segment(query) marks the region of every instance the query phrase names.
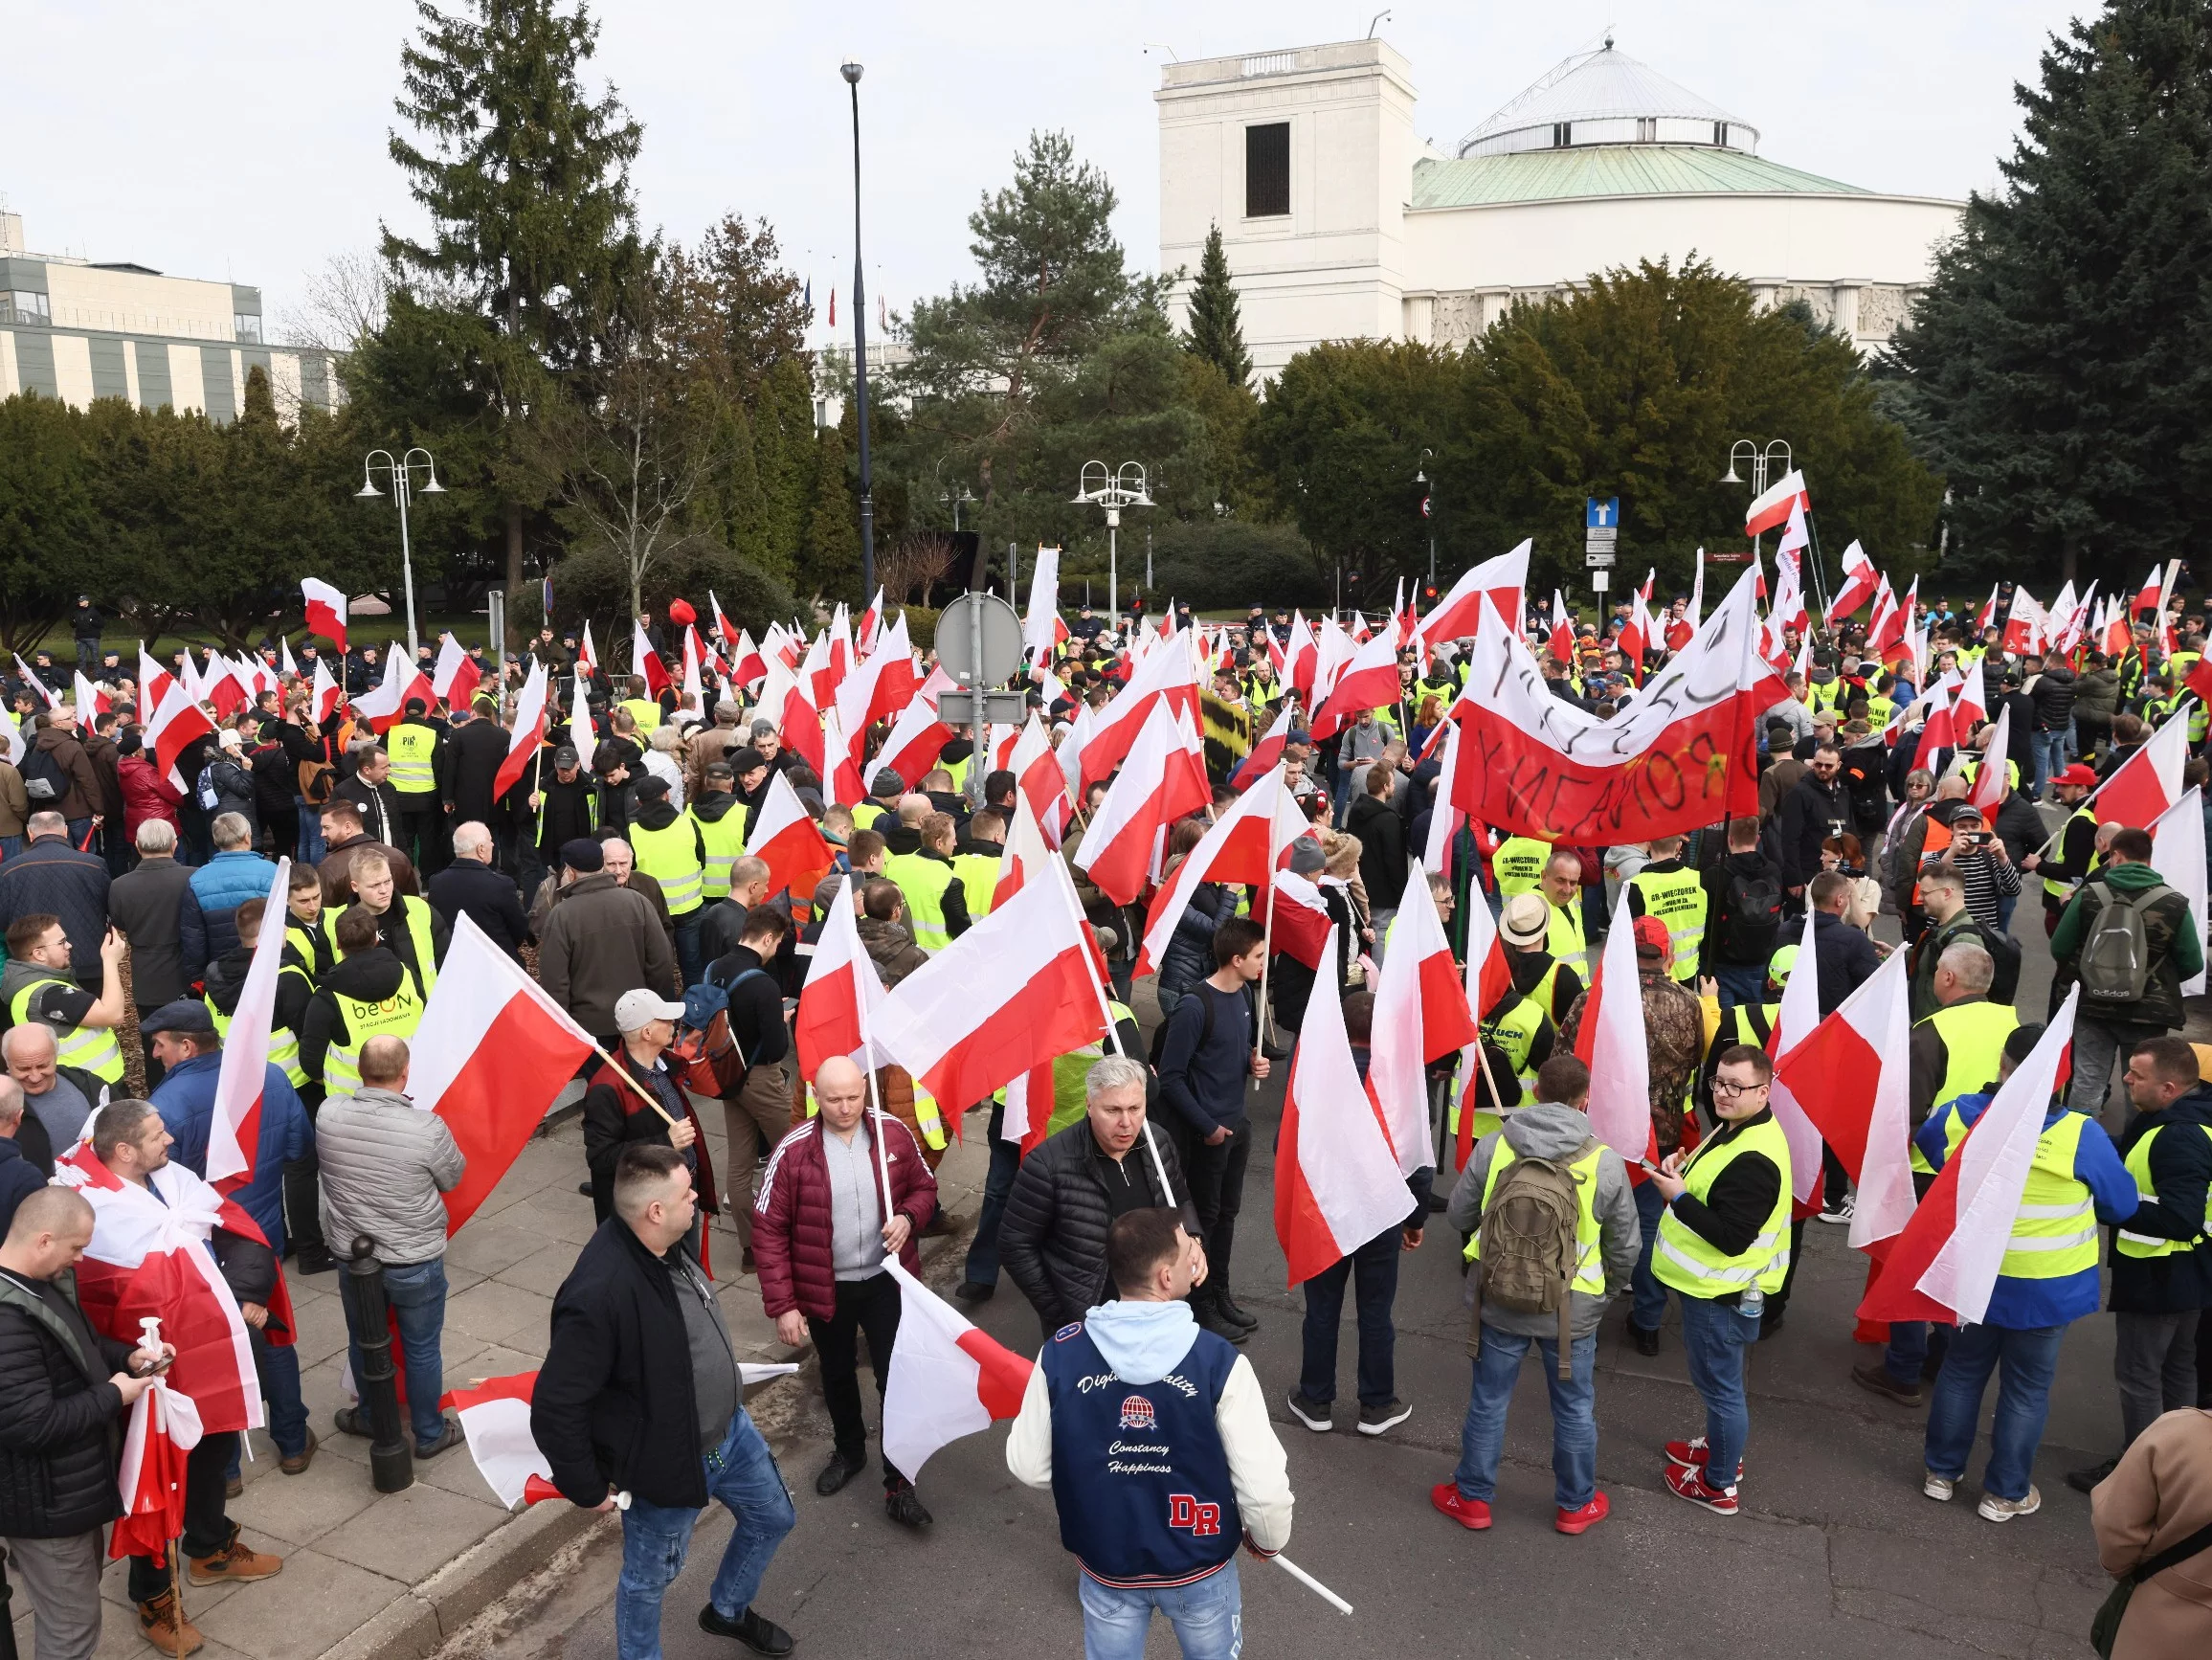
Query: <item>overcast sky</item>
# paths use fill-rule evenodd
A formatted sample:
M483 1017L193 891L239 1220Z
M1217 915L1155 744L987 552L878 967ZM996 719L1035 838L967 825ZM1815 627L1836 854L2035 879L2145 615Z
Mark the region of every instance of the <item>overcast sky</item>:
M592 84L613 83L645 130L635 180L644 222L687 241L728 209L771 219L793 268L814 279L816 304L851 286L851 128L839 61L860 59L868 285L897 307L970 274L966 217L1033 128L1061 126L1120 191L1119 234L1139 266L1157 263L1156 84L1168 50L1187 58L1356 38L1367 34L1371 7L1289 0L1189 5L1189 0L957 0L957 4L718 5L692 0L635 0L594 9L604 24ZM0 154L0 199L24 217L31 250L142 262L174 274L258 283L275 318L298 302L304 279L333 254L372 245L380 219L411 224L412 205L386 149L402 41L415 19L409 0L279 5L257 0L34 0L11 11L7 44L11 140ZM1869 189L1954 197L1989 187L2019 125L2013 82L2034 79L2042 44L2089 0L1861 0L1850 6L1706 0L1552 0L1541 6L1400 4L1378 30L1413 64L1419 131L1445 147L1564 56L1595 46L1610 24L1620 49L1762 129L1762 155Z

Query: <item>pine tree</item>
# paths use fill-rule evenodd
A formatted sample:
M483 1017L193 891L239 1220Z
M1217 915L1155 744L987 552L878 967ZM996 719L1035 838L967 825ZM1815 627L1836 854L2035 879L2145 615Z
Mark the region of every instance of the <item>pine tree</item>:
M803 539L816 487L816 462L812 376L806 362L791 356L776 364L763 382L752 418L754 463L763 501L763 565L790 579L801 558Z
M861 574L856 501L847 476L845 441L835 427L822 430L815 441L815 480L796 587L802 595L811 594L832 603L841 599L858 604L865 601L859 592Z
M2115 555L2133 572L2200 545L2212 521L2211 368L2201 346L2212 329L2212 294L2202 276L2212 265L2212 0L2113 0L2103 15L2050 40L2037 88L2017 88L2026 131L2002 166L2004 190L1970 202L1959 239L1944 252L1896 355L1909 377L1896 402L1954 495L1946 513L1966 546L1945 563L1962 576L1995 569L2027 580L2078 578L2088 561Z
M480 393L489 420L503 429L523 418L524 408L559 394L547 376L591 366L597 355L598 325L644 278L649 259L637 229L629 171L642 133L611 91L594 101L581 85L581 68L595 51L598 29L582 4L570 13L550 0L476 0L449 14L429 0L417 0L419 38L403 49L403 93L396 109L424 144L391 133L389 147L432 228L422 240L383 230L381 253L398 280L478 319L493 342ZM526 499L516 466L500 467L508 589L521 586Z
M1241 338L1238 298L1231 278L1218 223L1212 226L1203 248L1198 274L1188 297L1189 336L1185 344L1190 352L1214 364L1232 386L1248 386L1253 367Z

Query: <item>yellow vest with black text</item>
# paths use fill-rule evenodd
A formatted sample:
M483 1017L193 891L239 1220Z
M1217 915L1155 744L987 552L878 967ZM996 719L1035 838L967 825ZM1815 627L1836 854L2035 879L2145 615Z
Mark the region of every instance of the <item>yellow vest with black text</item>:
M391 1036L411 1041L421 1022L425 1001L405 975L391 997L374 1001L331 992L348 1035L346 1043L332 1042L324 1053L323 1081L326 1096L356 1092L361 1087L359 1061L362 1046L373 1036Z
M1570 1290L1591 1296L1603 1296L1605 1289L1599 1224L1595 1212L1595 1194L1601 1147L1594 1146L1567 1166L1575 1184L1577 1210L1575 1228L1576 1267ZM1486 1211L1503 1174L1519 1156L1502 1134L1494 1145L1482 1194L1482 1210ZM1471 1264L1480 1260L1480 1226L1463 1246L1463 1259Z
M437 788L434 760L438 733L432 728L413 721L401 721L387 730L383 741L391 761L389 781L395 792L403 796L435 796Z
M933 954L951 943L944 909L944 894L950 884L959 878L948 864L919 853L889 854L884 860L884 874L899 886L905 903L909 929L917 947Z
M1700 874L1691 868L1661 872L1645 867L1629 880L1642 897L1644 914L1658 918L1668 930L1671 948L1670 977L1678 981L1694 981L1707 917L1708 898Z
M266 1060L279 1066L296 1089L308 1080L301 1061L299 1035L290 1028L272 1026ZM220 1011L211 998L204 998L204 1001L215 1027L218 1038L227 1041L233 1017ZM297 976L313 991L313 978L298 965L286 963L279 971L279 978L286 974Z
M124 1059L113 1029L85 1026L48 1025L56 1038L56 1065L79 1068L111 1085L121 1084L124 1077ZM73 991L80 989L74 982L56 976L32 980L15 994L10 1011L11 1027L27 1023L32 995L47 985L57 985Z
M425 1001L437 983L437 972L431 920L432 911L428 902L414 896L394 894L391 904L399 908L406 922L415 961L414 973L420 997Z
M2118 1230L2114 1247L2118 1254L2142 1260L2188 1253L2201 1244L2206 1232L2212 1232L2212 1192L2207 1192L2207 1210L2197 1237L2187 1241ZM2139 1203L2156 1203L2157 1196L2150 1164L2152 1145L2167 1127L2185 1136L2194 1128L2212 1139L2212 1125L2158 1125L2146 1132L2133 1146L2122 1162L2135 1183Z
M1894 701L1886 695L1869 692L1866 697L1867 707L1867 721L1872 731L1878 734L1887 728L1895 710Z
M699 855L699 830L697 822L686 810L679 812L669 824L659 829L649 829L633 819L627 835L635 852L637 869L654 878L660 886L671 919L685 917L704 902L705 867ZM728 891L725 868L725 894Z
M1482 1040L1496 1044L1508 1059L1508 1066L1521 1087L1523 1102L1534 1102L1536 1069L1531 1061L1532 1051L1550 1018L1532 996L1516 996L1509 1003L1503 998L1480 1023ZM1457 1129L1457 1107L1455 1102L1452 1128Z
M1503 901L1535 889L1553 849L1551 843L1532 838L1515 835L1507 839L1492 855L1491 867L1498 893Z
M703 897L707 903L727 898L731 868L738 857L743 857L751 809L734 801L719 819L694 819L700 841L706 849L702 880Z
M1770 1117L1766 1123L1751 1125L1723 1139L1717 1136L1701 1143L1682 1171L1688 1195L1702 1201L1730 1164L1747 1154L1758 1154L1773 1162L1779 1175L1778 1190L1771 1211L1750 1247L1741 1256L1728 1256L1679 1220L1671 1204L1663 1212L1650 1266L1657 1280L1685 1295L1709 1300L1747 1290L1754 1285L1765 1293L1780 1290L1790 1261L1789 1215L1792 1198L1791 1156L1782 1128Z
M1999 1272L2003 1277L2038 1280L2065 1278L2098 1267L2099 1255L2093 1200L2089 1186L2074 1174L2078 1145L2089 1120L2083 1114L2067 1110L2041 1133Z

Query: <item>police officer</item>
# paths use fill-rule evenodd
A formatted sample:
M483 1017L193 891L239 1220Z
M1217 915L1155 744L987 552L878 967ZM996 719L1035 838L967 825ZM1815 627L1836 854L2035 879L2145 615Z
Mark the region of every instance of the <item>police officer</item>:
M1205 1273L1204 1255L1173 1209L1131 1209L1114 1220L1106 1236L1107 1269L1119 1296L1058 1330L1043 1347L1008 1441L1007 1467L1020 1482L1054 1492L1063 1547L1077 1558L1088 1654L1141 1654L1154 1609L1169 1615L1186 1656L1235 1653L1242 1606L1235 1556L1239 1543L1262 1559L1288 1543L1293 1507L1285 1456L1252 1365L1226 1340L1198 1328L1187 1297Z
M438 872L448 861L444 850L443 815L438 784L445 736L443 729L427 720L427 706L420 697L406 701L403 719L388 729L383 743L391 763L389 781L399 801L399 846L413 859L425 876Z

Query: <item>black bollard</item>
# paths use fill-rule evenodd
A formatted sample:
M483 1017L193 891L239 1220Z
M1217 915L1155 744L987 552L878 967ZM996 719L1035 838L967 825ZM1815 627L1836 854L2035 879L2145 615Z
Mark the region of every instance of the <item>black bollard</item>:
M370 1469L375 1491L395 1493L413 1485L412 1443L400 1411L391 1349L391 1332L381 1264L373 1254L375 1241L357 1235L351 1243L350 1260L342 1285L348 1328L363 1362L355 1385L371 1429Z

